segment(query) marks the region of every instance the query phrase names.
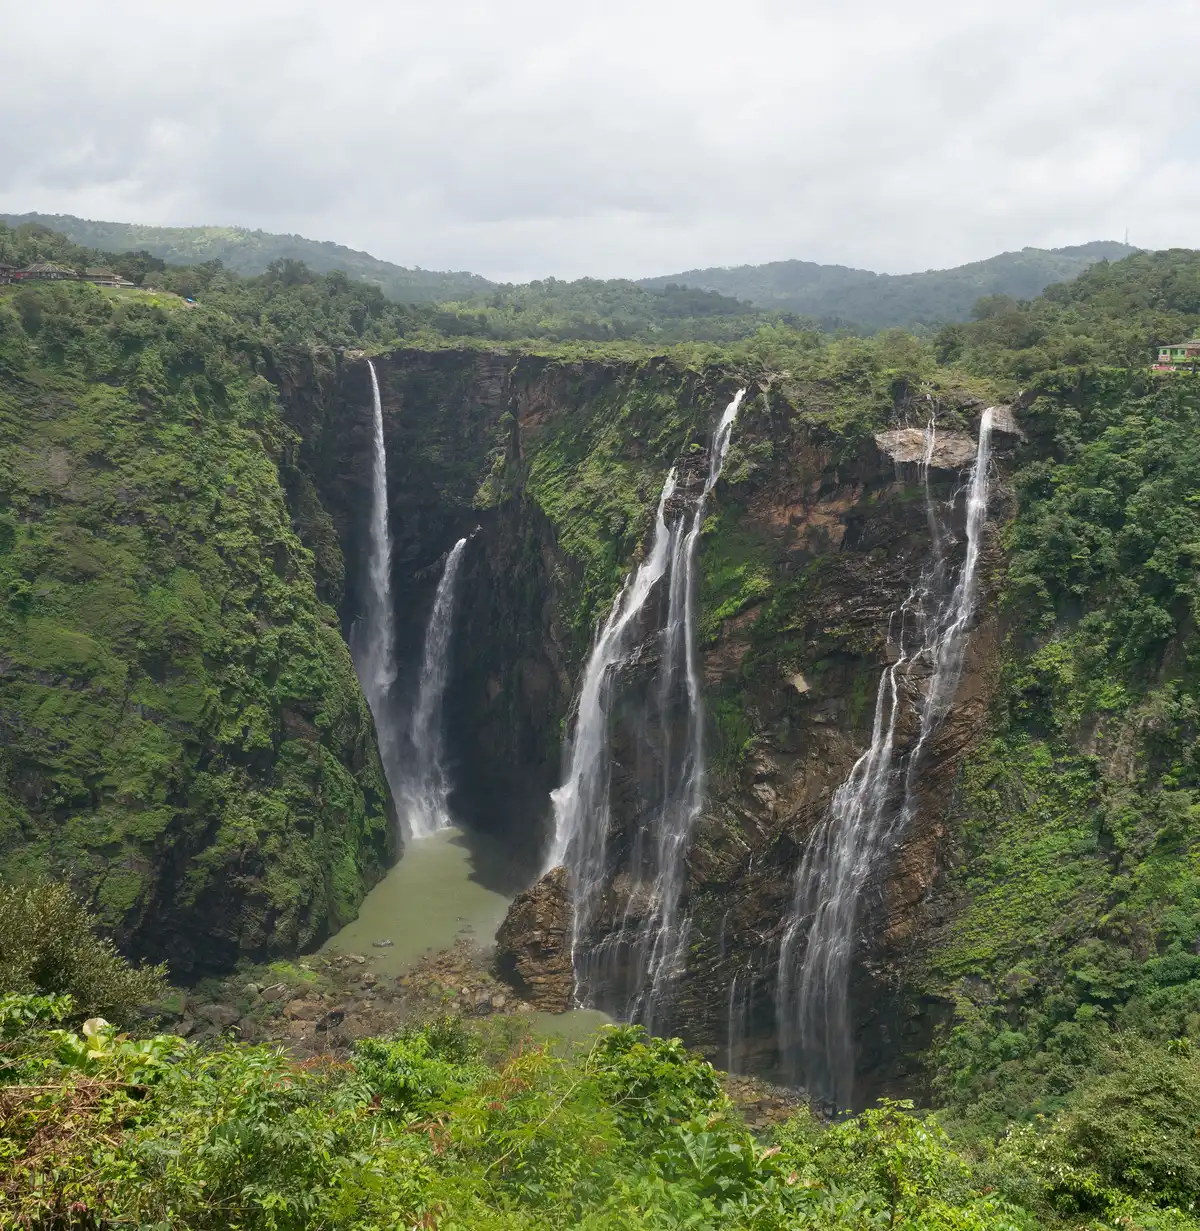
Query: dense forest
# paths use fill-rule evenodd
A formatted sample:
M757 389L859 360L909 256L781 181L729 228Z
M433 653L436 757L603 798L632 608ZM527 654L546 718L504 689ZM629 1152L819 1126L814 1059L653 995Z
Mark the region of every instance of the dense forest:
M1027 248L949 269L896 275L796 260L773 262L762 265L692 270L664 277L640 280L639 285L658 290L671 281L736 297L760 308L815 318L828 328L846 328L870 332L885 328L927 326L966 320L978 299L996 294L1022 300L1035 297L1049 285L1073 279L1097 262L1118 260L1136 250L1119 242L1101 241L1060 249Z
M1152 349L1200 329L1200 253L1178 250L1107 260L1032 299L991 292L964 319L924 335L833 336L795 318L757 315L720 291L547 283L440 306L394 302L378 287L283 256L250 278L215 260L172 266L149 250L106 254L39 226L0 227L0 263L110 264L139 285L120 291L69 281L0 287L0 1224L36 1228L836 1228L1196 1230L1200 1223L1200 660L1196 650L1200 388L1193 373L1151 374ZM565 1052L542 1041L527 1018L432 1017L315 1060L227 1036L185 1041L170 1031L177 984L217 975L232 997L271 978L297 998L316 976L293 961L351 915L396 852L387 789L338 619L348 567L285 400L305 381L314 402L342 352L401 347L421 356L482 352L511 367L535 352L573 381L585 355L603 372L674 373L688 390L754 380L792 400L759 399L763 417L803 419L827 454L848 459L879 429L906 425L934 397L1011 402L1023 436L1001 480L1012 501L999 537L998 630L986 734L964 757L944 823L953 837L938 911L901 973L913 1002L940 1005L941 1027L906 1072L913 1098L831 1118L803 1107L773 1126L748 1126L720 1072L677 1042L617 1026ZM533 523L569 548L573 635L583 641L641 542L658 493L646 457L687 448L688 430L665 383L587 389L578 403L513 447L495 447L475 503L504 512L536 497L544 510ZM730 454L730 500L706 527L703 620L715 643L724 620L756 613L742 680L820 576L786 573L732 519L740 483L772 461L762 439ZM713 712L717 775L752 774L754 697L729 690ZM549 549L530 532L521 549L538 558Z
M524 284L496 284L472 274L407 269L336 244L236 228L207 227L167 228L89 221L68 215L0 215L9 228L33 225L53 230L84 248L115 253L142 251L174 265L194 266L218 261L226 269L245 276L259 275L280 262L301 262L316 274L340 272L375 286L391 300L406 303L443 303L496 338L584 338L598 341L634 337L661 345L690 339L733 340L774 319L811 318L823 328L872 333L889 327L924 328L967 320L979 298L998 295L1020 300L1034 298L1049 285L1070 280L1098 262L1118 260L1136 250L1125 244L1104 241L1058 249L1028 248L950 269L895 275L797 260L728 268L703 269L640 279L547 279Z
M488 280L470 273L448 273L405 268L338 244L236 227L207 226L170 228L123 223L97 222L71 216L29 213L20 215L0 214L0 219L12 228L33 224L56 231L81 247L113 253L143 250L172 265L199 265L218 260L228 270L245 275L261 274L276 261L301 261L316 273L340 272L373 285L394 301L414 303L456 299L492 288Z

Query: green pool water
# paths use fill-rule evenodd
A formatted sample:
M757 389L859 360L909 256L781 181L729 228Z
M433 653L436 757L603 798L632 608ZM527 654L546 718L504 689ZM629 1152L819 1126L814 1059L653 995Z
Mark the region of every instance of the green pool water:
M333 935L320 951L365 954L376 974L394 976L411 967L424 954L450 948L459 936L467 936L486 946L491 943L512 897L484 884L476 873L478 843L469 844L460 831L449 827L419 841L409 841L401 859L363 901L358 918ZM392 940L389 947L374 948L374 941Z
M480 840L451 827L407 844L402 858L363 901L358 918L330 938L320 951L360 954L368 958L369 968L382 977L394 977L412 967L424 955L450 948L460 936L469 938L484 946L490 945L514 895L488 886L480 879L477 861L487 860L492 873L504 854L481 846ZM536 1012L519 1015L534 1036L551 1040L557 1047L568 1049L586 1042L612 1018L598 1010L580 1009L561 1014ZM393 941L388 947L374 947L379 940Z

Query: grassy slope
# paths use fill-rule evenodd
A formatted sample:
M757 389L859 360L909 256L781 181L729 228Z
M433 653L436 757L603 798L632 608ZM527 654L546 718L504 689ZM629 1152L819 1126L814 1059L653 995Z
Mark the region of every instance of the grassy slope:
M278 473L293 444L276 411L274 391L253 369L254 339L221 314L129 291L119 297L72 283L0 296L0 683L0 861L9 874L35 864L68 876L85 889L106 922L141 952L169 952L179 966L228 961L239 952L294 949L351 916L391 845L370 721L332 612L315 598L312 558L293 532Z
M405 268L339 244L237 227L204 226L171 228L86 220L69 215L0 214L0 218L13 226L34 222L63 234L77 244L109 252L145 250L173 265L190 265L220 259L227 268L244 275L262 274L271 262L283 259L302 261L320 274L338 269L378 285L388 297L401 302L427 302L455 299L487 290L492 284L478 275Z

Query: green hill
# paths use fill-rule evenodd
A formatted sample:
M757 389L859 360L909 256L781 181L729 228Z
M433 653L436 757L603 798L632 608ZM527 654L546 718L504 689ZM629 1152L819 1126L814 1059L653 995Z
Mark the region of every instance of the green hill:
M930 325L967 320L976 301L984 296L1005 295L1017 299L1032 299L1049 285L1073 279L1098 261L1119 259L1138 250L1120 242L1096 241L1082 245L1048 250L1029 247L954 268L899 275L879 274L867 270L795 260L732 267L700 269L639 280L639 285L653 290L677 283L742 299L759 308L808 315L827 325L846 325L873 330L895 326Z
M283 259L302 261L317 274L340 270L374 284L394 301L450 303L455 311L483 318L502 336L582 336L599 340L635 336L671 341L682 336L724 340L740 336L764 319L759 313L790 313L812 318L824 325L871 332L893 326L938 325L968 320L978 298L999 295L1031 300L1052 284L1071 280L1098 261L1118 259L1138 250L1119 242L1101 241L1058 249L1026 248L950 269L898 275L797 260L724 268L708 268L634 281L585 279L500 286L477 274L405 268L339 244L237 227L154 227L32 212L0 215L9 225L40 224L64 235L77 244L104 252L146 251L172 264L188 266L219 259L231 271L249 276L263 273L272 262ZM715 294L708 302L683 303L680 286Z
M69 215L31 214L0 214L0 219L12 226L33 223L50 228L82 246L108 252L144 250L174 265L192 265L218 259L230 270L248 276L263 273L272 262L282 259L300 260L319 274L339 270L378 285L389 298L402 302L431 302L460 299L489 289L493 284L480 276L466 272L438 272L406 268L332 242L310 240L297 235L283 235L237 227L202 226L173 228L88 220Z

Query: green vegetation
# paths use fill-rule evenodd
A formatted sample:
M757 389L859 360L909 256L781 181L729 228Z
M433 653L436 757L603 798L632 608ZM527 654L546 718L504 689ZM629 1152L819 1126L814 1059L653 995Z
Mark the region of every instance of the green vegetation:
M165 967L132 967L117 954L111 941L96 936L92 918L65 886L52 882L35 882L17 887L0 886L0 990L28 995L43 993L70 997L74 1007L85 1016L104 1014L121 1022L132 1020L139 1006L155 1000L165 992Z
M1023 303L994 296L935 336L834 337L749 313L719 296L610 284L542 284L438 308L390 303L378 288L282 259L248 280L214 262L181 269L133 252L117 268L156 292L49 283L0 288L0 869L0 1223L64 1227L822 1227L1195 1229L1200 1190L1200 597L1200 382L1148 373L1152 348L1200 328L1200 255L1136 254ZM842 693L851 724L866 721L877 626L854 611L873 554L794 545L796 530L746 515L803 458L804 484L850 490L871 434L938 398L949 427L979 395L1025 388L1002 597L1003 663L989 735L963 766L950 819L957 843L945 911L905 971L911 991L943 1000L952 1019L925 1060L938 1116L889 1103L831 1128L800 1114L765 1142L747 1132L711 1070L676 1044L617 1029L574 1058L444 1023L359 1045L351 1058L302 1066L264 1049L118 1034L161 989L161 969L125 967L71 894L44 879L68 881L124 951L165 957L192 975L295 953L347 919L394 849L371 723L331 606L343 593L341 548L279 407L279 386L336 369L335 347L385 351L397 343L444 353L411 378L414 399L461 379L452 347L510 352L522 420L411 421L395 475L437 476L439 500L493 506L518 493L547 515L561 620L577 658L641 545L668 466L698 454L735 381L753 385L703 536L700 637L719 656L729 628L745 621L710 703L714 781L734 781L765 721L784 723L801 687ZM0 260L93 263L101 255L37 228L0 229ZM445 513L417 501L400 507L406 527ZM911 511L912 489L885 498Z
M605 342L631 337L662 344L694 340L731 342L772 321L808 318L827 329L873 332L892 327L926 327L967 320L977 300L990 295L1025 301L1099 263L1118 260L1136 250L1118 242L1098 242L1052 250L1028 248L950 269L896 275L796 260L741 267L700 269L639 280L586 278L497 285L478 275L405 268L338 244L236 227L203 226L170 228L85 220L71 215L0 214L0 225L55 231L79 247L110 254L107 264L123 263L111 254L140 253L174 266L220 265L232 273L252 278L278 266L302 264L317 274L343 274L399 304L439 304L462 321L455 331L500 339L580 339Z
M930 984L956 1002L955 1023L932 1059L940 1096L980 1131L1073 1102L1119 1095L1124 1061L1113 1061L1114 1030L1123 1031L1127 1056L1154 1066L1171 1050L1187 1056L1200 1030L1200 709L1200 661L1196 648L1200 392L1196 380L1100 366L1040 374L1040 394L1021 417L1030 442L1015 481L1018 511L1007 532L1009 563L1002 602L1009 639L990 739L967 762L953 818L964 848L953 883L959 909L924 961ZM1164 329L1173 332L1197 309L1195 257L1134 256L1018 313L1034 323L1022 347L996 345L997 318L985 315L969 331L967 358L1008 372L1060 358L1071 340L1105 360Z
M447 273L405 268L342 245L236 227L203 226L171 228L86 220L73 216L30 213L20 215L0 214L0 221L16 227L32 224L57 232L79 246L114 253L144 251L171 265L188 266L218 262L234 273L249 276L260 275L279 262L300 262L319 274L340 272L376 287L385 297L400 303L419 303L454 299L488 290L493 285L482 277L468 273Z
M773 262L762 265L703 269L638 281L643 288L658 289L674 282L747 301L759 310L792 313L812 318L826 328L848 328L870 332L891 327L933 326L967 319L980 297L1001 295L1016 300L1034 298L1050 285L1073 278L1098 262L1118 259L1136 251L1125 244L1101 241L1068 248L1047 250L1028 248L950 269L900 275L877 274L866 270L794 260Z
M689 443L703 441L713 415L713 401L697 394L698 375L651 362L598 390L580 389L573 405L527 433L525 486L530 496L541 506L554 526L558 543L578 564L583 575L579 586L571 586L571 608L563 613L565 623L574 631L581 649L587 645L597 612L605 609L617 593L624 574L645 537L648 518L656 504L669 467Z
M95 1015L77 1031L57 1025L83 1007L70 996L34 982L31 991L0 994L0 1219L5 1226L78 1228L169 1227L174 1231L426 1228L735 1229L758 1231L906 1228L922 1231L1034 1231L1034 1227L1196 1231L1189 1213L1200 1198L1200 1062L1186 1050L1113 1052L1109 1069L1065 1115L966 1150L935 1119L892 1101L830 1127L801 1109L762 1140L747 1130L714 1069L672 1040L649 1038L637 1027L605 1028L588 1048L564 1056L493 1023L490 1032L448 1017L387 1037L361 1040L348 1058L292 1062L284 1052L222 1040L201 1048L170 1035L127 1035ZM35 933L59 921L36 897L65 900L51 885L25 897L26 922ZM56 939L35 934L34 945L53 950Z
M1083 368L1095 377L1095 370L1108 366L1144 371L1158 346L1192 337L1200 323L1200 253L1189 249L1137 254L1117 263L1099 263L1071 283L1050 287L1041 298L1025 304L1003 295L983 299L975 306L973 322L946 327L934 340L939 360L1005 381L1011 387L1061 387Z
M0 866L7 877L48 870L77 882L124 945L169 956L177 968L228 964L241 952L296 951L347 919L388 858L393 844L371 722L332 611L316 598L313 558L294 531L280 476L290 468L297 441L281 420L274 390L262 375L265 340L279 336L270 320L258 332L218 308L70 282L7 287L0 295L0 595ZM337 291L325 285L323 303L339 303Z
M500 339L576 339L603 342L632 338L665 346L684 341L730 342L753 335L761 327L775 323L799 323L775 313L764 312L728 296L669 283L653 291L629 280L584 279L573 281L550 279L517 286L506 285L462 301L442 303L442 310L474 323L489 336Z

